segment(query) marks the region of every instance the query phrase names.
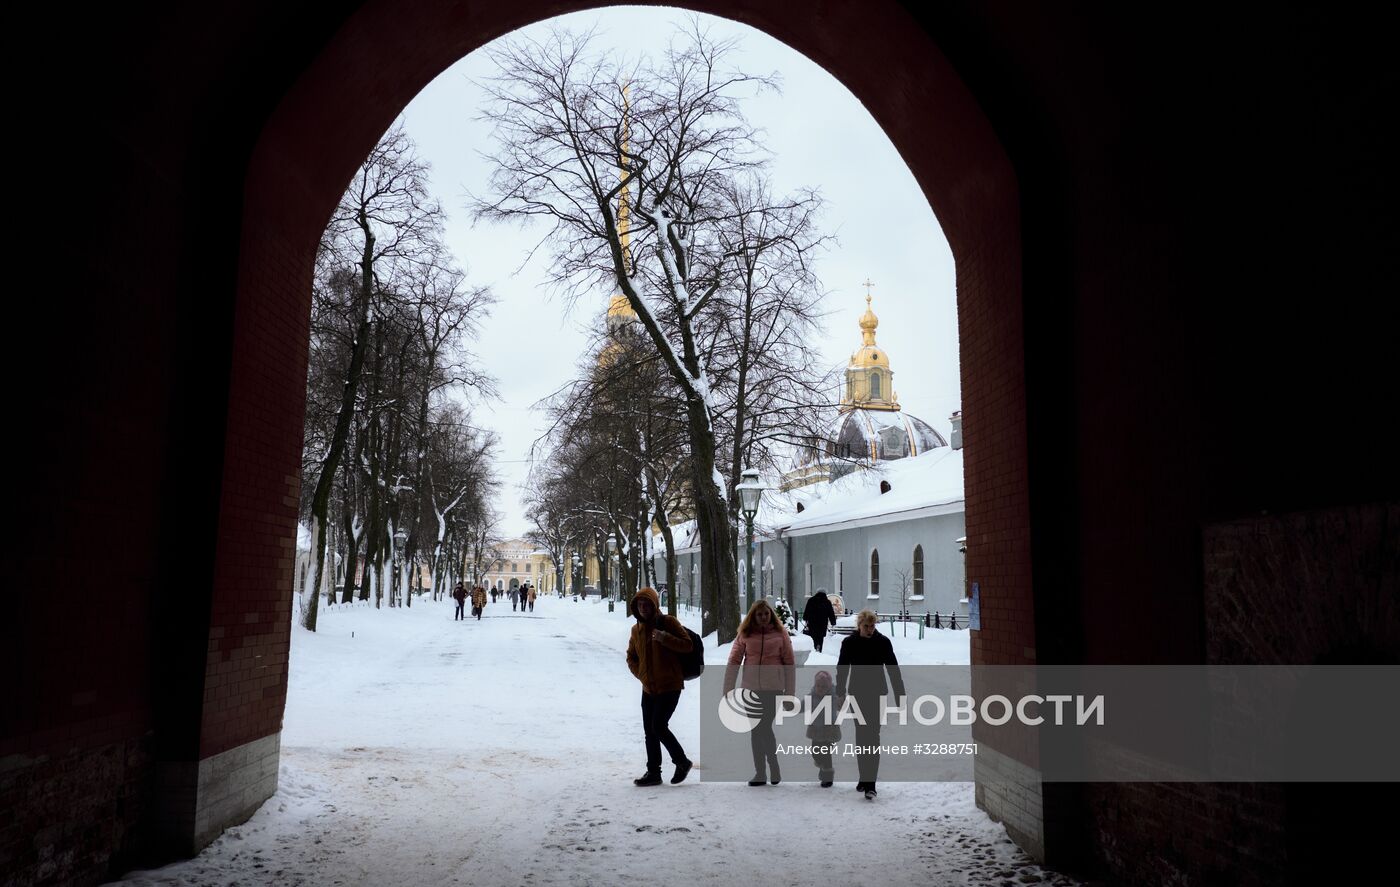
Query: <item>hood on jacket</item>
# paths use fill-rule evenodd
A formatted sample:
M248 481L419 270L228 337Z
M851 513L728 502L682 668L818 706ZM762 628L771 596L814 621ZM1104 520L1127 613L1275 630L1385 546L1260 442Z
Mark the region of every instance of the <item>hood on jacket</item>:
M637 600L644 597L650 600L657 615L661 615L661 608L658 594L655 590L649 587L644 587L638 591L629 604L628 610L630 616L640 619L636 609L636 604Z

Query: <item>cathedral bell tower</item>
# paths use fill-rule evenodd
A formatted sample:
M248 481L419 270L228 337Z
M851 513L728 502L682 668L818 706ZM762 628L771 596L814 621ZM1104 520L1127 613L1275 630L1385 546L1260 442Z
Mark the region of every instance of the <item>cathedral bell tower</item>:
M870 306L873 297L867 292L867 308L859 321L863 343L852 355L846 371L846 385L840 408L844 412L857 409L899 411L900 407L892 385L893 379L888 354L876 344L876 331L879 321ZM866 281L867 289L873 285Z

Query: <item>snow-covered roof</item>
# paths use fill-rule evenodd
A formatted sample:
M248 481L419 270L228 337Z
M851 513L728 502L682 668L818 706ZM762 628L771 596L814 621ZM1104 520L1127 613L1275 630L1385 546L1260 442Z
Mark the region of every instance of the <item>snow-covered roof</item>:
M804 535L852 526L864 526L963 511L965 500L963 481L963 451L943 445L919 456L880 462L874 467L855 471L831 482L817 483L791 490L766 489L755 524L755 537L773 539L780 530L784 535ZM671 527L677 553L698 547L697 524L693 519ZM889 482L890 492L880 493L881 481ZM659 535L653 540L659 553L661 544ZM796 510L800 501L803 511Z
M964 508L963 466L962 449L940 446L917 456L882 462L869 469L856 471L832 482L813 484L784 492L766 491L759 521L770 533L780 529L787 535L802 535L844 524L860 526L959 511ZM881 494L881 481L889 482L890 491ZM803 505L803 511L796 510L799 502Z

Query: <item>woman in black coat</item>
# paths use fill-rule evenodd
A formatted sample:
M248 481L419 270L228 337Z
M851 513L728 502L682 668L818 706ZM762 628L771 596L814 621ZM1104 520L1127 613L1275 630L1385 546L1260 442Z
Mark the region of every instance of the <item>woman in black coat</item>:
M844 640L839 654L835 689L839 697L854 696L866 725L855 724L856 745L868 747L879 746L880 734L881 697L887 694L892 686L896 699L907 694L890 639L876 631L877 614L867 608L857 615L857 631ZM878 753L857 754L859 776L858 791L863 791L867 799L873 800L876 795L875 785L879 763Z
M813 640L814 649L818 652L822 651L823 642L829 626L836 626L836 614L824 588L819 588L805 605L803 617L807 627L807 633Z

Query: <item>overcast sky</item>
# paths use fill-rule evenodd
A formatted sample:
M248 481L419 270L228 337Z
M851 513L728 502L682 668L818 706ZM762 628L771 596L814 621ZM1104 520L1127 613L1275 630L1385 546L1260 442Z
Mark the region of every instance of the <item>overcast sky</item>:
M705 16L702 20L716 37L738 36L742 44L731 63L751 72L778 72L783 94L757 96L745 105L750 121L763 128L773 158L771 173L778 193L806 186L818 188L826 202L824 224L838 241L816 264L827 296L825 334L810 344L828 364L844 366L861 341L857 320L865 308L863 281L872 280L873 308L881 321L876 340L888 354L901 407L949 436L949 415L960 407L953 259L941 229L908 168L874 120L855 97L822 68L766 34L728 20ZM476 422L500 434L500 533L517 537L527 529L521 493L530 445L544 431L544 419L532 406L572 377L592 319L605 311L610 292L600 290L593 302L581 301L572 313L546 290L543 252L521 267L540 233L483 223L474 226L466 207L466 193L485 194L489 169L479 156L490 149L490 126L477 121L485 96L474 84L495 72L481 49L464 58L429 84L403 112L406 129L432 167L432 186L448 211L447 240L473 285L488 284L500 300L473 350L500 382L501 399L474 407ZM685 14L674 9L616 7L565 16L515 33L525 34L560 25L579 31L597 27L597 45L635 55L638 47L663 46Z

